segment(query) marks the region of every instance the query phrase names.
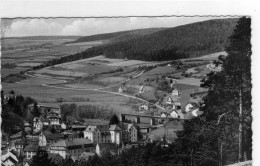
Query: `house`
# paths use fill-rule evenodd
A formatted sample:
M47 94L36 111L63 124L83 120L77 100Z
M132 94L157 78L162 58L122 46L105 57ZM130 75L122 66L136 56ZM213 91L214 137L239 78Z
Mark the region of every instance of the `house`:
M119 93L123 93L127 91L127 89L125 85L121 85L118 90Z
M50 125L53 126L60 126L60 120L61 118L57 115L51 114L53 115L48 115L47 118L50 122Z
M115 144L120 145L122 141L122 129L117 125L110 125L109 132L110 130L111 136L111 143L117 143Z
M139 111L145 111L149 109L149 108L148 104L141 104L139 107Z
M7 149L7 151L2 151L1 158L1 162L2 164L0 165L7 166L15 166L19 161L17 156L11 151L9 150L11 149Z
M59 141L59 140L64 138L65 137L61 134L54 134L49 131L50 130L46 130L42 132L44 133L43 134L46 138L46 144L47 146L56 142Z
M179 98L175 96L169 95L165 97L164 98L162 104L162 106L166 109L174 109L178 110L176 109L181 109L181 107L180 98Z
M139 89L139 95L144 93L145 92L145 88L143 84Z
M203 114L203 111L200 111L198 108L191 111L191 112L194 117L197 117Z
M181 94L180 90L179 90L175 88L172 90L172 96L180 97L181 95Z
M174 110L170 113L171 118L179 118L179 117L178 113Z
M84 125L73 125L71 129L73 130L71 131L84 131L87 127Z
M39 136L39 144L37 144L41 147L46 147L47 145L47 140L44 134L43 133L42 131Z
M93 148L93 144L92 144L91 140L84 138L79 138L77 139L65 140L61 140L55 143L50 146L50 153L58 154L62 156L65 160L66 156L74 156L79 157L81 156L83 152L91 152Z
M66 130L67 128L66 124L65 123L61 123L61 128L62 130Z
M41 118L37 117L36 116L33 120L33 132L36 133L40 132L43 128L43 121L42 123Z
M24 152L23 151L23 150L26 145L26 140L24 139L20 140L14 142L15 148L19 155Z
M131 142L131 143L136 142L138 141L137 130L136 126L134 124L128 123L121 123L117 125L121 128L119 129L122 129L122 134L121 141L122 143L126 143ZM112 141L112 138L111 139Z
M24 149L24 151L25 159L29 160L35 156L37 152L39 147L38 143L33 143L26 145Z
M117 148L116 144L112 143L98 143L96 146L96 154L100 156L104 153L107 152L111 152L109 153L114 154L118 153L118 146Z
M43 124L43 129L45 129L49 128L50 124L50 120L42 118L40 119Z
M83 134L84 132L84 138L87 138L91 140L91 142L96 143L107 143L111 142L111 135L109 129L109 125L88 125L88 127L84 130Z

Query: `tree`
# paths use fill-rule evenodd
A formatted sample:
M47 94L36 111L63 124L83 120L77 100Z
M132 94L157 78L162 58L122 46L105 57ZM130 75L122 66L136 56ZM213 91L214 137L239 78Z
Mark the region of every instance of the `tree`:
M109 125L110 123L110 125L117 124L119 123L119 119L117 115L115 114L114 113L110 119Z
M32 158L32 164L31 162L30 166L48 166L46 165L51 166L56 166L56 164L52 163L50 159L48 159L48 155L47 151L43 150L39 148L37 152L36 151L36 155Z
M232 36L230 38L230 45L226 49L228 55L225 59L223 56L219 57L218 64L222 66L222 71L209 73L207 77L202 82L202 86L208 88L208 93L204 100L204 104L200 108L204 113L202 116L193 120L185 122L184 131L178 133L178 138L176 142L180 152L184 152L183 157L183 161L189 161L191 165L195 163L199 165L221 165L228 163L232 163L246 159L251 159L252 147L252 137L251 123L252 119L251 114L251 87L251 46L250 42L251 32L250 26L251 22L250 18L240 18ZM188 157L190 153L190 158Z

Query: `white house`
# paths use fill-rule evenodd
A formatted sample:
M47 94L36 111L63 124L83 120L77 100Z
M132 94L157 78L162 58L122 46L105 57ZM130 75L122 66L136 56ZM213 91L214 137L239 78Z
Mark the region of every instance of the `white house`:
M174 109L170 114L171 117L174 118L179 118L179 115L178 114Z
M161 117L163 118L167 118L167 114L165 113L161 113Z
M192 115L195 117L197 117L201 115L202 114L204 113L201 111L200 112L198 108L193 110L192 111Z
M191 103L188 103L185 107L185 112L190 112L192 110L193 106Z
M61 127L64 131L67 127L65 123L61 123Z
M111 134L111 143L115 143L119 145L121 143L122 135L122 129L117 125L111 125L109 129L109 130Z
M61 118L59 116L55 115L50 115L52 116L47 116L47 118L50 122L50 125L56 126L60 126L60 120Z
M11 149L7 149L7 152L6 153L1 155L1 161L3 162L1 162L3 166L15 166L18 162L19 161L16 155L13 154L10 150Z
M47 141L45 135L41 132L39 136L39 146L41 147L45 147L47 145Z
M173 89L172 94L172 96L180 97L181 93L179 90L175 89Z
M148 104L141 104L139 107L139 111L144 111L149 109Z

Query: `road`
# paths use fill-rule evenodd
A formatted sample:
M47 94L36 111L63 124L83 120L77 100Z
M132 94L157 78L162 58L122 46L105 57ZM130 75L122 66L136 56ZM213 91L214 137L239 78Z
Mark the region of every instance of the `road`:
M107 89L111 88L116 87L124 83L125 83L131 79L129 78L119 83L109 86L101 88L96 88L92 89L84 88L66 87L59 86L59 84L63 84L68 82L65 80L48 77L32 75L33 74L28 74L28 72L26 72L25 75L31 77L43 79L54 80L59 81L62 83L50 84L41 84L42 86L59 89L71 90L90 91L98 91L103 93L107 93L111 94L118 95L134 99L148 103L155 106L160 109L163 109L164 111L164 108L156 104L150 102L144 99L132 95L116 92L108 91L104 90ZM136 75L132 76L133 79L136 78L140 77L144 72L144 70L142 71ZM18 82L16 83L23 84L27 84L25 83Z

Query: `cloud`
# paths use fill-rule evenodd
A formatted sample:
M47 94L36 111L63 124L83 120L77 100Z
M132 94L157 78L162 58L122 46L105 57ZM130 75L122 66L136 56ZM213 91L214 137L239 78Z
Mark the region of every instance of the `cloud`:
M59 24L54 22L49 23L44 19L28 19L24 20L18 20L13 22L9 28L6 33L6 36L29 36L46 35L55 35L59 32L62 27L63 26Z
M92 18L58 19L60 18L54 19L21 19L13 21L6 33L6 36L26 36L49 35L89 35L105 33L135 29L149 28L156 27L172 27L204 20L212 19L213 18L179 17L156 17L152 18L144 17L133 17L129 18Z

